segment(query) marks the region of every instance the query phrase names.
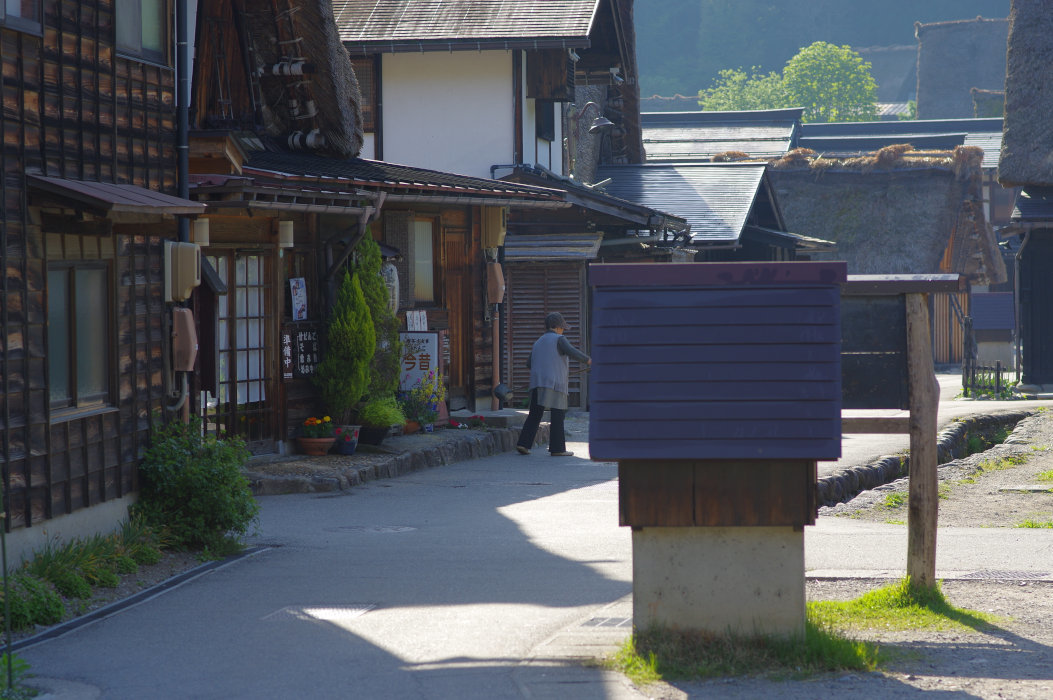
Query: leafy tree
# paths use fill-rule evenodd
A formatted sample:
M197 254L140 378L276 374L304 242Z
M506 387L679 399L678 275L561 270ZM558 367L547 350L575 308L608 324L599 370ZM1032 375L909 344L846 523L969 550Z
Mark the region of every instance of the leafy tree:
M338 423L348 424L355 407L365 393L369 384L371 363L376 349L376 334L370 312L365 300L358 276L345 272L329 322L327 337L327 347L324 358L317 366L314 381L320 390L322 402Z
M847 45L839 47L825 42L816 42L804 48L788 62L783 72L783 80L787 91L796 105L804 107L803 121L869 121L876 119L876 83L870 73L870 64L864 61Z
M398 388L402 352L399 336L399 321L388 305L388 291L381 273L382 259L379 245L368 235L356 247L352 271L358 278L366 304L369 309L375 330L376 348L370 365L369 380L366 393L369 397L392 396Z
M782 76L774 72L763 75L758 67L754 66L751 75L742 70L729 69L720 71L720 77L711 89L699 91L699 104L704 110L721 111L772 109L790 106L792 101L786 90Z
M824 42L817 42L804 48L788 62L781 76L774 72L763 75L758 67L753 67L751 75L741 70L723 70L713 88L699 92L699 103L703 109L720 111L804 107L802 121L868 121L876 118L876 84L869 71L869 65L847 46L838 47Z

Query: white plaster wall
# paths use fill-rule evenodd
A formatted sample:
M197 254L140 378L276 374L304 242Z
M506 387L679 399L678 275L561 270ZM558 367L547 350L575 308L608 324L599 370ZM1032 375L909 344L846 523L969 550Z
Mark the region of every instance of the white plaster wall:
M490 165L511 163L513 158L514 120L512 78L512 53L505 51L460 51L395 54L383 55L381 64L383 103L383 153L385 161L422 167L459 174L490 178ZM533 139L533 122L526 132Z
M375 160L375 137L373 133L363 133L363 142L359 157L366 159Z

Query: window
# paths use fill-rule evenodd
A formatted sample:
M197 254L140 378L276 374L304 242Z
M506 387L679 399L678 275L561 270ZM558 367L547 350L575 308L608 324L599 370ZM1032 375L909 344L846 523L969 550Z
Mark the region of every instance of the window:
M166 13L166 0L116 0L116 41L119 52L134 55L154 62L164 62L167 57L165 37L169 34Z
M413 230L414 242L413 253L414 275L414 302L419 303L431 303L435 302L434 285L434 249L433 238L434 222L430 219L414 221Z
M376 99L375 62L373 57L368 58L352 58L352 65L359 87L361 98L362 130L367 133L372 133L376 131Z
M0 23L16 29L39 30L40 16L40 0L0 0Z
M71 264L48 267L48 357L50 400L53 407L80 408L108 403L110 391L111 342L110 319L111 297L108 266L95 264L90 265Z
M536 137L550 142L555 141L555 119L556 103L545 100L537 100L535 106L535 125Z

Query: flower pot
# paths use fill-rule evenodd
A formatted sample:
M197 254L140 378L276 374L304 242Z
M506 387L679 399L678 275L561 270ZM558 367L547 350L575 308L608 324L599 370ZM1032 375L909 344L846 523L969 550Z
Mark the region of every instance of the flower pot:
M380 445L389 432L390 426L379 427L371 426L362 426L359 435L359 443L371 445Z
M355 425L349 425L347 426L339 426L336 430L335 442L333 447L333 451L338 454L347 455L353 455L357 447L359 441L361 426Z
M322 456L327 454L334 442L334 438L331 436L327 437L318 437L314 438L308 437L297 437L297 443L301 452L309 456Z
M408 435L413 434L420 431L422 426L419 422L411 420L407 420L403 427L403 434Z

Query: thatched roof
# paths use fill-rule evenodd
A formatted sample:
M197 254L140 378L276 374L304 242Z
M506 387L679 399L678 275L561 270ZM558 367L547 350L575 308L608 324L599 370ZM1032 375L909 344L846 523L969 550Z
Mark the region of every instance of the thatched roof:
M254 61L261 75L259 80L264 102L263 117L267 131L273 136L283 138L296 131L308 132L317 128L326 140L322 152L343 157L357 157L362 145L361 93L347 52L339 38L331 3L327 0L290 0L291 11L275 13L272 3L248 3L246 7L247 36L252 45ZM313 73L301 76L275 76L271 67L288 60L302 60L313 66ZM309 100L314 102L317 114L310 118Z
M974 116L971 89L1002 90L1004 85L1006 72L1006 41L1008 34L1008 20L1003 18L991 19L979 17L975 19L924 24L915 23L915 32L918 42L917 119L965 118Z
M863 60L871 64L870 72L877 84L877 102L882 103L904 103L915 98L917 82L917 69L918 49L916 45L900 45L853 48Z
M977 118L1000 118L1004 116L1005 94L1004 90L985 90L977 88L973 88L971 92L974 108L974 113Z
M1053 110L1053 84L1050 80L1050 67L1053 63L1053 16L1044 0L1012 0L1008 49L1008 71L1005 84L1005 98L1004 139L999 165L999 180L1004 186L1053 185L1053 121L1049 118Z
M869 154L847 158L822 157L809 149L796 149L769 163L770 173L788 229L836 242L838 251L832 258L847 261L849 274L916 274L948 272L940 267L946 252L951 249L951 271L968 276L973 283L996 283L1006 280L1006 271L990 227L984 219L980 195L982 148L960 146L951 151L914 151L909 144L895 144Z

